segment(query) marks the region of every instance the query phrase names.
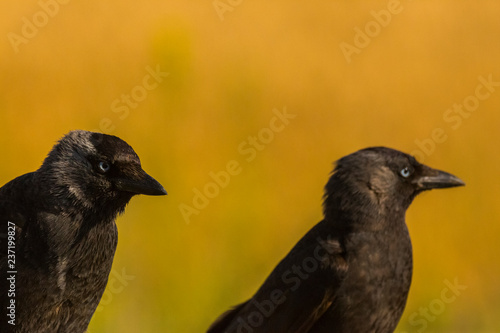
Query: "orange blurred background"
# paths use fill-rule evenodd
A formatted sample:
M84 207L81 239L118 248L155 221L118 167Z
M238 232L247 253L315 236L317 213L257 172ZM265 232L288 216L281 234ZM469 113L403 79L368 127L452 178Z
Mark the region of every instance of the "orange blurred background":
M170 194L166 197L136 197L118 222L119 243L108 288L90 326L89 332L202 332L225 309L250 297L280 260L306 231L321 219L321 193L336 159L366 146L383 145L410 152L429 165L456 174L468 184L465 188L425 193L417 198L406 215L414 247L414 280L398 332L495 332L500 328L499 238L498 171L500 160L498 152L500 116L500 4L496 1L324 1L309 4L287 1L150 1L143 3L127 1L18 1L0 3L0 92L1 146L0 183L38 168L55 141L71 129L98 130L121 137L136 149L146 171L161 182ZM443 291L455 282L462 286L452 301L443 301ZM217 187L213 178L229 167L234 173ZM287 111L289 118L279 122L273 118ZM199 191L211 198L200 199Z

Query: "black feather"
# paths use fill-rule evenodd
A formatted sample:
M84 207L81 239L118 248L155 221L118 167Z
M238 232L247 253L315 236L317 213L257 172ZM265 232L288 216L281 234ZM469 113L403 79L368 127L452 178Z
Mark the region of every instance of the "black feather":
M417 162L412 156L381 146L358 151L339 160L325 189L324 206L324 219L309 231L277 266L250 300L223 314L209 329L208 333L265 333L299 333L312 332L316 333L393 332L404 310L412 278L412 247L405 220L405 213L415 196L424 190L465 185L462 181L447 173L430 168Z
M0 270L1 274L0 291L2 311L0 323L0 332L60 332L77 333L85 331L105 289L112 264L118 237L115 221L118 214L122 213L130 199L137 194L166 195L162 186L142 170L139 158L132 148L118 137L84 131L72 131L62 138L53 148L38 171L23 175L9 182L0 188ZM15 249L15 269L8 266L8 224L15 224ZM6 307L15 300L15 318L6 316ZM11 287L6 275L15 275L15 296L9 295ZM109 171L105 172L98 166L103 160L110 165ZM18 273L6 274L14 269Z

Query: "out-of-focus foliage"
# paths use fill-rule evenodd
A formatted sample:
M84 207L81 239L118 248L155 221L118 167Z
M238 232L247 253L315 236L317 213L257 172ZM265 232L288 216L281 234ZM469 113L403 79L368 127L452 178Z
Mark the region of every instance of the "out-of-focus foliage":
M498 192L500 97L500 5L495 1L326 1L309 3L285 1L69 1L62 5L54 0L28 1L4 1L0 6L0 115L1 183L38 167L54 142L70 129L100 130L122 137L136 149L146 170L163 184L169 193L168 197L137 197L132 200L125 215L118 220L120 238L108 289L90 327L90 332L202 332L225 309L250 297L270 271L304 233L321 219L321 192L335 159L366 146L383 145L411 152L430 165L454 173L466 181L466 188L426 193L417 198L406 216L414 244L414 282L398 332L494 332L500 327L499 242L500 235ZM448 284L456 282L468 288L450 295ZM294 117L283 122L272 120L284 110ZM209 192L206 201L196 191ZM219 172L230 169L229 179Z

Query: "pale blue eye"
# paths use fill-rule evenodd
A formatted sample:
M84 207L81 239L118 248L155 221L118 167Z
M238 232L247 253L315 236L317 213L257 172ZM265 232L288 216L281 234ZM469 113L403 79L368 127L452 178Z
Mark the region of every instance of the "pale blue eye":
M109 163L105 161L101 161L100 163L99 161L99 167L100 171L105 172L109 171L110 167Z
M401 176L405 177L403 178L408 178L410 176L411 172L410 168L408 167L403 168L400 172Z

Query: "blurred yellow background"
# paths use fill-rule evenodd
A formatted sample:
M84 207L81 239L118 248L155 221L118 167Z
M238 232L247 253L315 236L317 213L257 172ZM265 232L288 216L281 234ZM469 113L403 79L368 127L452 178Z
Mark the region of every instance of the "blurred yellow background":
M465 188L425 193L417 198L406 215L414 247L414 280L398 332L496 332L500 329L499 204L500 46L499 1L325 1L315 2L222 0L218 1L119 1L19 0L0 3L0 113L1 185L19 175L37 169L55 141L71 129L99 130L122 137L136 150L146 171L165 185L168 197L135 197L118 221L119 243L108 288L90 326L90 332L203 332L220 313L251 296L278 262L308 229L321 219L321 194L335 160L366 146L384 145L412 153L429 165L456 174L468 184ZM462 286L451 302L441 296L451 282ZM215 187L213 177L232 167L229 182ZM290 117L279 122L273 118L286 112ZM209 191L204 201L197 193Z

